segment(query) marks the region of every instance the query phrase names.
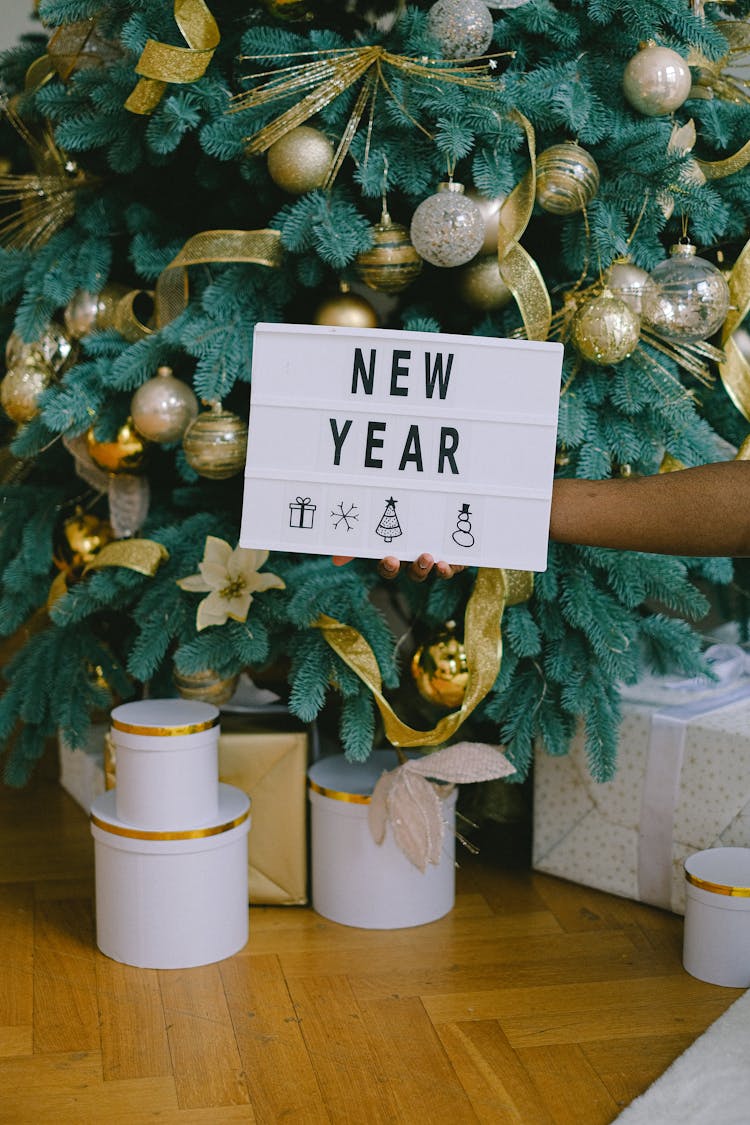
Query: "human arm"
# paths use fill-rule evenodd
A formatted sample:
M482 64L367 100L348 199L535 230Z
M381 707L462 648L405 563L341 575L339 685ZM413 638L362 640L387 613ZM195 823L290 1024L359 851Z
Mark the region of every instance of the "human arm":
M740 557L750 556L750 462L732 460L652 476L591 481L575 478L554 480L551 509L550 538L557 542L657 553L700 557L717 556Z

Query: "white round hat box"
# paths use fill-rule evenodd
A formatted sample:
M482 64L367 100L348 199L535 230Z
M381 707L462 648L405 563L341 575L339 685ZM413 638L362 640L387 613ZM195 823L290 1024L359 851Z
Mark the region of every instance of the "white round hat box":
M116 816L123 821L149 829L185 829L214 820L218 814L218 746L220 713L214 705L179 699L150 699L122 704L111 710L111 735L116 763Z
M455 903L455 788L443 801L445 828L440 862L420 871L398 847L389 828L382 844L375 843L368 824L368 806L374 786L383 772L399 765L395 751L377 750L364 763L351 763L342 754L319 759L308 769L308 783L311 806L311 861L312 905L316 912L333 921L350 926L368 929L391 929L416 926L431 922L447 914Z
M248 942L249 922L247 887L250 799L236 787L219 784L218 818L184 831L151 831L126 823L116 814L114 789L96 798L91 808L91 829L95 844L96 939L99 950L112 959L135 967L158 969L186 968L213 963L237 953Z
M686 902L683 949L683 964L686 971L696 978L709 983L738 988L750 988L750 848L736 847L718 847L698 852L688 857L684 863L686 882Z

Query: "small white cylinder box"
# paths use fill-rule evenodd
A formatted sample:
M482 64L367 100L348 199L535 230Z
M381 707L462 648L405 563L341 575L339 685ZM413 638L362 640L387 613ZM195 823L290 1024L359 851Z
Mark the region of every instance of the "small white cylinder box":
M683 964L688 973L705 982L731 987L750 988L750 848L725 847L704 850L685 859L686 897L683 956Z
M399 765L395 751L373 751L366 763L351 763L342 755L326 757L313 764L308 772L311 819L312 906L319 914L340 924L369 929L392 929L421 925L442 917L452 909L455 899L455 789L443 802L445 829L440 864L428 864L424 874L399 849L389 828L382 844L376 844L370 832L367 815L371 792L382 773Z
M120 705L111 711L111 738L114 745L117 772L116 799L116 815L121 820L142 828L179 830L214 821L218 815L218 762L219 712L213 705L180 699L149 699Z
M99 949L111 959L142 968L167 969L192 967L212 963L233 955L247 943L249 926L247 884L250 799L234 786L219 784L218 818L183 831L149 831L125 822L116 813L114 789L95 799L91 812L91 828L95 843L96 936Z

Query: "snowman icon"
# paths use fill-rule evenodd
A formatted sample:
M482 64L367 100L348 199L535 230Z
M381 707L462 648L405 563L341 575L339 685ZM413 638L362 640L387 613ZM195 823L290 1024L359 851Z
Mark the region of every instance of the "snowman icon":
M463 503L458 513L456 530L452 534L452 539L457 545L468 548L474 545L475 539L471 529L471 514L469 503Z

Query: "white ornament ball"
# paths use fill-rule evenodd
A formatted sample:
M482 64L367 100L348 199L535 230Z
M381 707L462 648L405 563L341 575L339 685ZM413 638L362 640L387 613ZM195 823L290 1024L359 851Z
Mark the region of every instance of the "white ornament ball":
M437 192L420 203L412 218L410 232L411 241L420 257L434 265L448 268L462 265L474 258L481 248L485 237L485 222L481 210L473 200L464 194L464 185L453 182L446 182L439 185Z
M628 62L623 75L623 91L628 102L638 111L649 116L658 116L670 113L681 106L689 96L692 84L690 68L684 58L672 49L649 42Z
M171 368L162 365L156 375L138 388L131 401L131 416L135 427L140 435L150 441L160 444L168 444L180 440L188 427L198 414L198 401L191 387L173 376Z
M486 4L480 0L438 0L427 12L427 26L430 33L439 43L445 59L467 59L479 57L485 52L492 39L494 26L492 16Z
M639 316L642 312L642 306L644 293L654 290L655 286L648 271L637 266L627 260L617 260L611 265L607 279L607 286L613 295L626 302Z

